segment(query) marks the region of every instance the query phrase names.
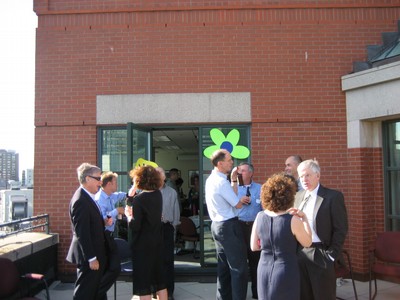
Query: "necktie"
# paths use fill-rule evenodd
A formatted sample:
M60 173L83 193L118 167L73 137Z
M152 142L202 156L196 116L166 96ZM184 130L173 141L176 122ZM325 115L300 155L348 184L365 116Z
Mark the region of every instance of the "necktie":
M303 211L305 207L311 196L310 193L303 201L300 205L299 208L299 210Z
M113 209L113 207L111 197L110 196L108 197L110 208L110 213Z
M250 186L248 186L246 192L246 196L249 197L251 196L250 190Z

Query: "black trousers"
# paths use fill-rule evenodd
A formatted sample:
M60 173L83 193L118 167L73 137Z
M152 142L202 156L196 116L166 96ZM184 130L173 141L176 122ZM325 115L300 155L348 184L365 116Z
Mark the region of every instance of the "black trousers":
M174 292L174 246L175 248L174 236L175 228L169 223L164 223L163 229L164 245L164 264L165 280L167 287L168 292L168 296L172 296Z
M106 268L103 275L101 279L100 287L97 295L106 295L107 292L115 282L120 274L121 268L121 262L117 247L113 237L111 236L110 240L108 240L109 245ZM100 299L107 299L107 297L104 298L100 296Z
M97 290L99 289L100 285L101 278L104 271L105 267L106 266L102 267L102 263L100 260L100 267L98 271L94 271L89 268L89 264L85 262L84 264L78 265L77 274L77 278L75 282L75 286L73 296L73 300L103 300L104 295L98 296Z
M301 289L301 300L336 300L336 279L334 267L334 263L328 256L325 251L323 246L321 245L314 246L314 243L313 246L309 248L303 248L298 254L298 259L300 271Z
M255 251L253 252L250 247L250 239L252 230L253 222L249 222L239 221L241 225L243 231L244 237L244 242L246 246L247 252L247 258L249 266L250 276L251 280L251 284L252 294L254 298L258 298L257 287L257 270L258 264L260 257L261 251Z
M74 292L73 299L76 300L103 300L107 299L107 292L111 287L115 281L119 273L120 266L118 266L118 270L109 270L109 262L107 262L107 257L98 257L100 269L96 271L90 270L88 261L82 265L78 265L77 276ZM119 256L118 259L119 262Z

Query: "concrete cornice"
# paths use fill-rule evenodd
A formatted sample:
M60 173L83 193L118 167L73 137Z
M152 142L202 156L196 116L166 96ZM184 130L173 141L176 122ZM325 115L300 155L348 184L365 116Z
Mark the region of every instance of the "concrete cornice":
M352 74L346 75L342 77L342 91L348 91L382 83L394 80L398 80L400 77L400 62L395 62L389 64L370 69Z
M34 6L34 10L38 16L43 15L59 15L82 14L122 13L149 12L172 11L196 11L219 10L254 10L277 9L355 9L364 8L362 9L371 8L396 8L400 7L400 4L394 3L372 3L368 4L346 3L298 3L264 4L256 5L247 4L242 5L232 4L234 5L216 6L212 5L208 6L169 6L159 7L161 6L142 8L118 8L96 9L81 9L59 10L50 10L49 0L46 0L45 4Z

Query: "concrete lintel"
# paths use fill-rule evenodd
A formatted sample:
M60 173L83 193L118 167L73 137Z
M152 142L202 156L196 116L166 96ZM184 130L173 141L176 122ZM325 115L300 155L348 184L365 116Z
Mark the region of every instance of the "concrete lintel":
M97 124L124 124L130 122L137 124L200 123L243 122L251 122L251 94L248 92L233 92L231 93L187 93L165 94L139 94L117 95L98 95L96 100L97 108Z

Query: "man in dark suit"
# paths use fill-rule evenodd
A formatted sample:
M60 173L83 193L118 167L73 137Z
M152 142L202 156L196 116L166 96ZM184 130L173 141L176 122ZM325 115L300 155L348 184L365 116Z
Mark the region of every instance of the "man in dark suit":
M92 299L100 300L107 299L106 293L113 283L113 280L105 279L104 274L106 273L107 255L104 232L104 221L99 208L94 200L94 196L99 190L101 183L101 170L96 166L86 163L84 163L77 168L78 179L81 185L74 194L70 202L69 211L72 226L73 236L67 257L67 261L77 264L77 278L75 284L73 299L91 300Z
M301 274L301 300L318 300L322 299L327 300L336 298L336 280L334 268L334 262L340 254L348 229L347 213L345 207L343 194L339 191L326 188L320 185L320 168L317 160L305 160L298 167L298 173L304 190L300 191L296 194L294 206L304 212L307 216L312 232L312 243L311 247L302 249L299 253L299 263Z

